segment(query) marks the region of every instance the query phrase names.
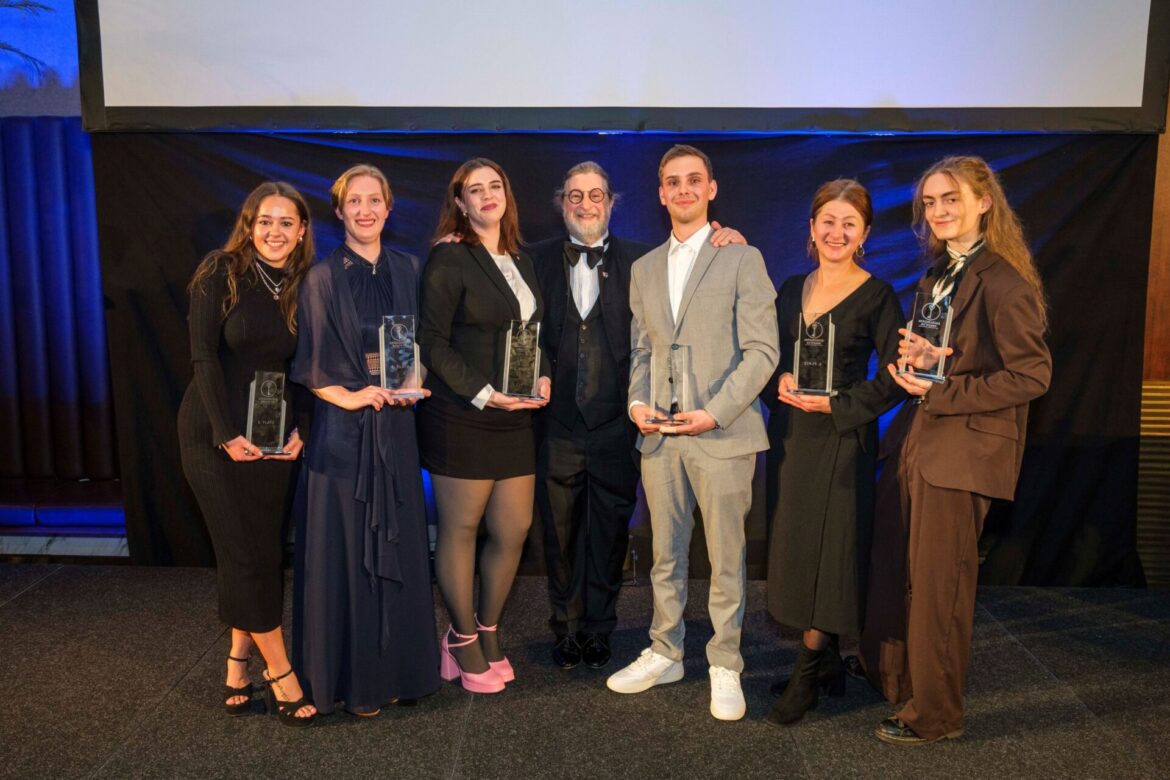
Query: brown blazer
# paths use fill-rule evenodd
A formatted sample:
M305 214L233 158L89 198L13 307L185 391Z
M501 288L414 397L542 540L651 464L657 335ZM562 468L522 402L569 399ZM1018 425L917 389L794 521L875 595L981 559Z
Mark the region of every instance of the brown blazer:
M1009 500L1013 499L1024 449L1029 402L1046 392L1051 378L1052 365L1035 292L1007 262L988 249L971 259L954 296L951 342L954 352L947 365L947 381L931 389L920 406L905 405L889 431L890 446L899 444L915 410L924 416L919 429L919 462L922 476L929 484ZM920 291L929 291L936 280L930 272L919 282Z

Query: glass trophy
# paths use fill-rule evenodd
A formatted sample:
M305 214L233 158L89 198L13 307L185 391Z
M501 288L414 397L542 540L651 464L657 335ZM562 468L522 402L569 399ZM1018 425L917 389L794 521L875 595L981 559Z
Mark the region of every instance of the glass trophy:
M525 399L538 400L542 398L538 392L541 350L539 344L540 322L535 323L519 320L512 320L507 334L502 387L501 392L509 396Z
M418 345L415 338L415 315L387 315L382 317L382 323L379 329L379 352L381 359L380 382L381 386L394 392L396 396L407 398L423 398Z
M931 293L917 292L915 296L911 317L906 327L907 335L905 340L910 342L913 355L922 354L925 358L923 368L907 369L908 359L899 360L898 375L910 375L936 383L945 382L946 349L949 345L952 315L951 300L949 296L936 300Z
M269 455L283 454L285 441L286 403L284 399L285 376L283 372L256 371L253 380L249 386L249 399L247 416L246 437L262 454Z
M679 419L678 415L692 409L689 378L688 352L686 348L678 344L671 344L664 361L659 361L652 352L650 364L651 397L655 413L646 422L659 425L676 425L685 424L685 420ZM664 362L666 389L662 385L662 371L659 367L660 362ZM661 412L664 407L668 410L666 416Z
M834 354L835 328L830 314L825 314L809 323L805 323L803 313L798 313L797 330L798 334L794 347L793 370L796 386L791 392L795 394L825 396L834 396L838 393L832 387L834 373Z

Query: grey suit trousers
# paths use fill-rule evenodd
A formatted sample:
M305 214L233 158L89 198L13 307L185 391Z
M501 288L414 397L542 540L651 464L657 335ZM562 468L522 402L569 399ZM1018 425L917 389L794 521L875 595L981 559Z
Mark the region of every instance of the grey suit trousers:
M701 510L711 569L708 610L715 634L706 649L709 664L742 672L743 660L739 650L745 606L746 569L745 523L751 504L755 453L717 459L703 452L694 436L666 436L662 446L642 457L642 474L653 534L653 567L650 575L653 589L654 615L649 633L654 651L673 660L682 660L685 629L683 614L687 598L689 550L694 523L693 514L696 502Z

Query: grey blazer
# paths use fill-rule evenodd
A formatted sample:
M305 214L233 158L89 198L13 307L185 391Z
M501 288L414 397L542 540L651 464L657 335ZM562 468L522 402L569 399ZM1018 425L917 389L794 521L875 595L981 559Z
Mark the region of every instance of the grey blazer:
M695 437L702 450L712 457L727 458L765 450L769 447L758 395L777 367L779 355L774 288L759 250L747 245L731 245L717 249L707 242L698 254L684 290L677 323L671 314L667 272L668 241L647 253L632 265L630 292L632 322L629 400L651 403L661 410L669 409L671 392L668 382L668 354L678 356L672 363L679 390L684 386L683 411L705 409L716 418L720 427ZM646 455L661 446L663 436L638 437L638 449Z

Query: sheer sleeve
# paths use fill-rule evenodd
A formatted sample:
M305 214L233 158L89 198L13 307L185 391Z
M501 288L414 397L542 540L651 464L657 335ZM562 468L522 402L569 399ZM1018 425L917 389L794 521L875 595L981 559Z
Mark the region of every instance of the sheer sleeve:
M211 424L213 436L211 446L215 447L240 435L231 421L225 378L219 355L224 319L222 307L226 289L226 263L221 262L212 275L192 289L190 297L189 322L191 361L195 383Z
M337 309L332 275L328 262L321 262L312 267L302 283L298 295L298 344L291 368L291 380L310 389L339 385L354 391L364 385L356 376L336 314Z

